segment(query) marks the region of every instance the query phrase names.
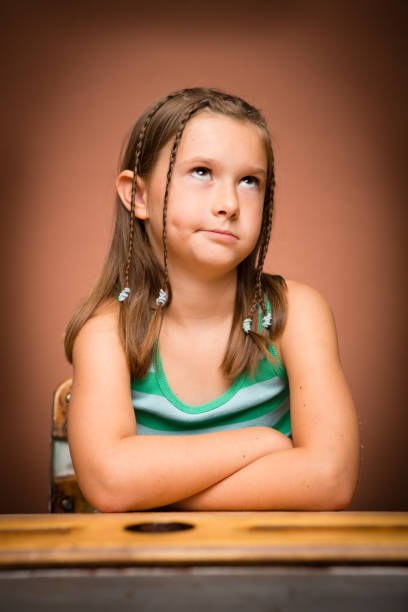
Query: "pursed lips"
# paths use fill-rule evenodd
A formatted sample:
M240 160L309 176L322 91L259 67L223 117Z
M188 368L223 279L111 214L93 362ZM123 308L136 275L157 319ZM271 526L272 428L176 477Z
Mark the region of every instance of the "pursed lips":
M237 240L238 238L236 235L229 231L224 230L220 229L207 229L205 230L201 230L203 231L211 233L217 235L224 235L227 239L229 236L229 238Z

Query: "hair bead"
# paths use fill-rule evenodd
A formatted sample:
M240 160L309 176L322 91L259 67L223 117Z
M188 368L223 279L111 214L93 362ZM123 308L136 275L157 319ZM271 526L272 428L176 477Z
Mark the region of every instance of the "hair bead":
M272 314L270 313L269 313L264 317L263 322L263 328L269 328L271 325L272 318Z
M123 289L117 298L119 302L121 302L125 300L129 295L130 291L130 288L128 287L124 289Z
M164 306L167 300L167 293L161 288L159 293L159 297L156 300L156 304L159 305Z
M176 91L170 94L158 102L148 114L136 141L133 168L133 175L131 195L131 203L129 219L130 223L129 232L128 254L125 275L125 282L129 284L129 273L131 260L131 256L133 248L134 220L134 212L136 188L137 177L139 170L140 159L145 133L154 114L171 98L177 96L179 92ZM118 295L118 301L124 301L128 296L131 288L127 287Z
M164 196L162 221L163 221L162 237L164 269L164 278L166 289L169 285L168 270L167 230L167 212L169 187L176 155L180 141L187 123L192 116L198 111L204 108L208 103L207 97L204 97L200 100L199 100L188 107L185 114L182 118L177 129L170 154L170 158L167 176Z
M251 318L247 318L243 321L243 325L242 325L244 332L248 334L251 329L252 321L252 319Z
M133 150L133 175L129 224L128 254L125 275L125 285L129 285L129 274L133 249L133 239L135 219L134 210L137 186L136 181L139 171L148 127L155 113L172 98L180 99L180 107L184 105L184 114L179 115L179 124L174 133L173 145L171 149L163 205L163 225L162 234L163 256L163 278L161 269L155 273L162 278L163 287L155 301L157 307L163 309L171 297L171 289L168 275L167 220L168 194L176 155L186 124L198 112L206 108L229 116L229 103L234 111L231 116L239 118L244 115L248 120L261 127L269 134L265 121L256 108L252 107L241 99L221 91L202 88L188 88L173 92L159 101L150 110L136 138ZM251 262L251 273L253 285L249 288L249 278L244 284L247 291L254 294L246 314L247 318L242 321L243 334L250 334L258 345L258 339L252 329L252 325L257 304L261 304L262 314L264 314L262 325L264 329L271 327L272 315L268 313L263 294L265 288L263 278L263 266L267 253L272 224L273 201L275 182L273 154L269 135L268 145L268 167L270 174L264 200L264 209L259 241ZM123 302L128 296L130 290L127 286L121 293L118 299ZM235 363L229 354L227 368L234 371ZM131 168L132 161L128 160L127 168ZM248 353L256 353L248 346ZM254 361L255 354L249 358ZM220 99L223 103L218 107ZM175 109L179 110L176 103ZM237 343L243 343L242 339Z

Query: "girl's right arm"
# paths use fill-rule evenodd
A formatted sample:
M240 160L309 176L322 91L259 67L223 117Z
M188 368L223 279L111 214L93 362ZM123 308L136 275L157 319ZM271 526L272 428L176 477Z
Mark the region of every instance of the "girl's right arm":
M161 435L138 435L130 388L130 375L125 353L120 340L118 326L118 305L114 304L111 308L97 314L84 325L75 340L73 352L73 382L68 420L68 438L71 456L78 483L82 492L91 505L104 512L117 512L155 508L174 503L210 487L266 454L292 447L292 442L279 432L267 427L257 426L211 433L181 436Z

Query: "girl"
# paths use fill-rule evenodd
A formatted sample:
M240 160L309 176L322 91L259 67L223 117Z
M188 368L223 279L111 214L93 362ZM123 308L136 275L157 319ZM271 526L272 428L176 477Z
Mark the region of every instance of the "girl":
M82 493L97 510L111 512L152 509L193 510L337 510L349 506L359 475L359 441L357 413L340 363L334 319L328 303L318 291L306 285L262 272L271 231L275 180L271 140L265 120L258 110L242 99L219 90L198 87L173 92L150 105L134 125L117 179L116 222L111 246L97 285L71 318L65 334L65 353L73 368L73 383L68 425L68 439L74 468Z

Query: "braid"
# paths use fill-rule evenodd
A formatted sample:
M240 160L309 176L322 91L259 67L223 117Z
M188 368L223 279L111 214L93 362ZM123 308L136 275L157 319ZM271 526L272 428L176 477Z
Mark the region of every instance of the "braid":
M255 312L258 303L261 304L263 315L267 316L267 310L264 297L264 293L262 287L262 272L264 263L268 248L272 225L273 206L275 183L274 169L272 164L272 169L268 193L265 205L267 209L261 232L261 242L259 251L258 262L256 269L256 275L253 299L249 312L249 318L244 321L244 330L253 335L254 332L250 329L252 318Z
M252 318L259 302L265 317L267 312L262 285L262 271L268 248L272 225L273 206L275 183L273 160L272 156L271 175L267 197L265 201L266 212L263 219L257 266L256 265L253 299L249 312L249 318L244 321L243 325L244 331L254 337L255 333L251 330ZM177 151L183 132L188 121L194 113L208 105L209 101L205 96L190 106L181 120L176 133L171 151L163 204L163 227L162 231L164 276L164 290L160 289L160 295L156 303L162 307L169 304L168 294L171 290L168 275L167 223L168 194L174 164ZM148 113L136 141L131 197L129 240L129 244L125 275L125 288L118 297L119 301L124 301L130 292L129 283L129 272L133 248L135 199L137 178L146 131L153 116L169 99L194 92L194 90L186 88L169 94L159 101ZM227 101L232 99L230 95L223 92L218 92L222 99Z
M266 313L266 308L261 284L262 278L262 272L264 263L268 249L272 225L272 221L274 198L275 178L273 168L272 166L272 175L270 181L268 198L266 206L267 206L267 214L265 223L262 234L262 240L259 255L257 269L257 278L256 285L258 293L258 298L262 306L264 314Z
M158 102L149 112L137 138L135 150L135 159L134 163L131 196L130 220L129 237L129 242L127 260L125 272L125 288L118 297L119 301L123 302L130 292L129 283L129 274L131 258L133 247L134 223L134 216L135 200L137 176L139 171L139 164L146 131L151 119L158 110L170 99L180 94L180 91L168 95Z
M192 105L181 120L175 136L171 152L165 191L163 209L163 226L162 235L163 247L164 269L165 279L164 277L165 291L167 292L169 288L168 270L168 266L167 262L168 258L166 234L168 198L169 187L177 149L186 124L193 114L208 104L206 99L202 100Z

